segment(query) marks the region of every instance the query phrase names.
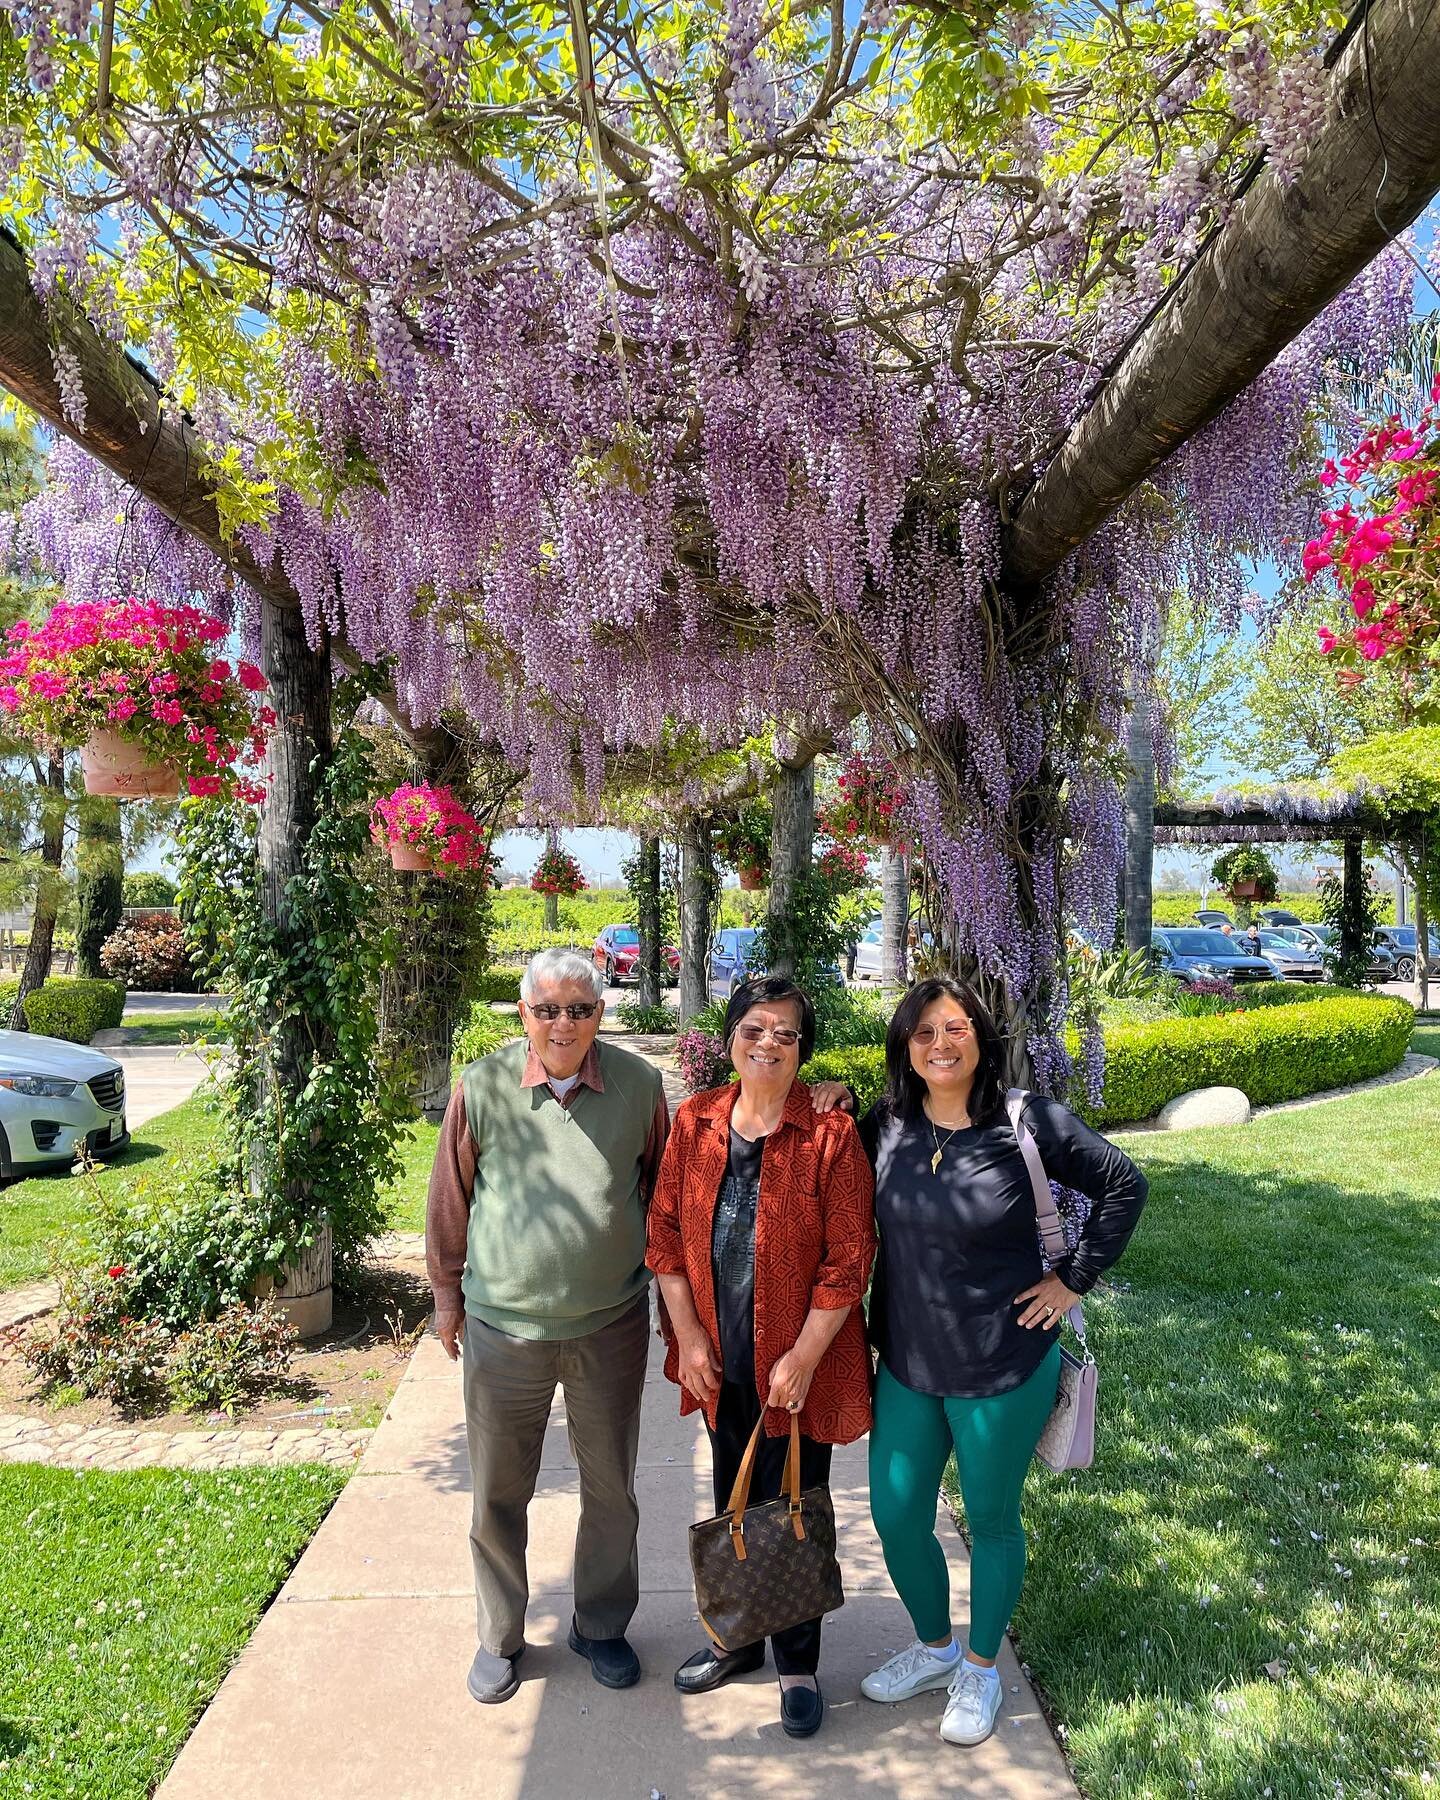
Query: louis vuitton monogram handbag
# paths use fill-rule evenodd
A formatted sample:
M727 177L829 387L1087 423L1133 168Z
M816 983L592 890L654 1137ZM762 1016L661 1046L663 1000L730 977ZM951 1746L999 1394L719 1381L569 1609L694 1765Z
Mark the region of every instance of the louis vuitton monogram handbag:
M700 1621L720 1652L728 1653L839 1608L845 1600L836 1552L836 1528L830 1491L824 1484L800 1491L800 1436L798 1418L790 1416L791 1434L780 1498L750 1507L748 1499L764 1419L762 1415L749 1442L724 1513L690 1526L689 1545Z

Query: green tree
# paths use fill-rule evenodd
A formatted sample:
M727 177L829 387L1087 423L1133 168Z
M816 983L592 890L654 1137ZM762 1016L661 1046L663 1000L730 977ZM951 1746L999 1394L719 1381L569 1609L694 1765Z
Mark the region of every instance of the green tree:
M1160 783L1162 791L1185 791L1202 785L1219 754L1231 751L1242 710L1246 656L1234 635L1221 630L1188 595L1176 594L1167 606L1154 680L1155 703L1174 750L1170 780Z

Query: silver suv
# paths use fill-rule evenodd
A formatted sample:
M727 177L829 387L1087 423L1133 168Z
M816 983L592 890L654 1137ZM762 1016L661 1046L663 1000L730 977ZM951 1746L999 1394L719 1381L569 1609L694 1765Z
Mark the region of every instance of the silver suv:
M96 1157L120 1151L128 1144L124 1071L119 1062L97 1050L33 1033L0 1030L0 1179L73 1163L82 1146Z

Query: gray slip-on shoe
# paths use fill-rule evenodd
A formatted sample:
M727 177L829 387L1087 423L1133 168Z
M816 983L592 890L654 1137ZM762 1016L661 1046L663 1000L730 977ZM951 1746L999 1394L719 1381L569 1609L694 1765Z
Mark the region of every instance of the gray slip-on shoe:
M467 1688L472 1698L481 1704L496 1704L507 1700L517 1692L519 1684L515 1666L524 1652L524 1646L512 1658L494 1656L482 1648L477 1649L467 1679Z

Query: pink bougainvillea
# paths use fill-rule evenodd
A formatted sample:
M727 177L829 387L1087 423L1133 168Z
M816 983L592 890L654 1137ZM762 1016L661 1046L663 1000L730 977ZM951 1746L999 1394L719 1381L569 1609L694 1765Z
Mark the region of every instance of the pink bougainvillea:
M489 844L477 819L458 801L449 787L406 783L375 803L372 833L377 842L399 843L433 855L436 873L483 868L489 854Z
M215 652L229 630L222 621L194 607L128 598L58 604L41 624L21 620L9 629L0 661L0 705L13 732L48 747L76 748L94 733L109 730L141 744L151 757L180 771L195 798L231 794L256 804L265 798L265 786L243 770L257 770L277 715L268 705L255 706L250 696L265 690L264 675L249 662L235 665Z
M1356 624L1341 634L1323 626L1317 634L1321 651L1339 664L1341 681L1350 685L1362 679L1365 666L1386 657L1398 665L1417 669L1440 639L1440 604L1436 600L1440 553L1440 439L1436 436L1440 409L1440 380L1436 378L1428 402L1411 425L1393 415L1368 432L1348 455L1325 461L1319 480L1327 491L1343 484L1348 491L1342 503L1321 515L1321 532L1305 544L1300 564L1308 583L1323 575L1334 581L1349 601Z

